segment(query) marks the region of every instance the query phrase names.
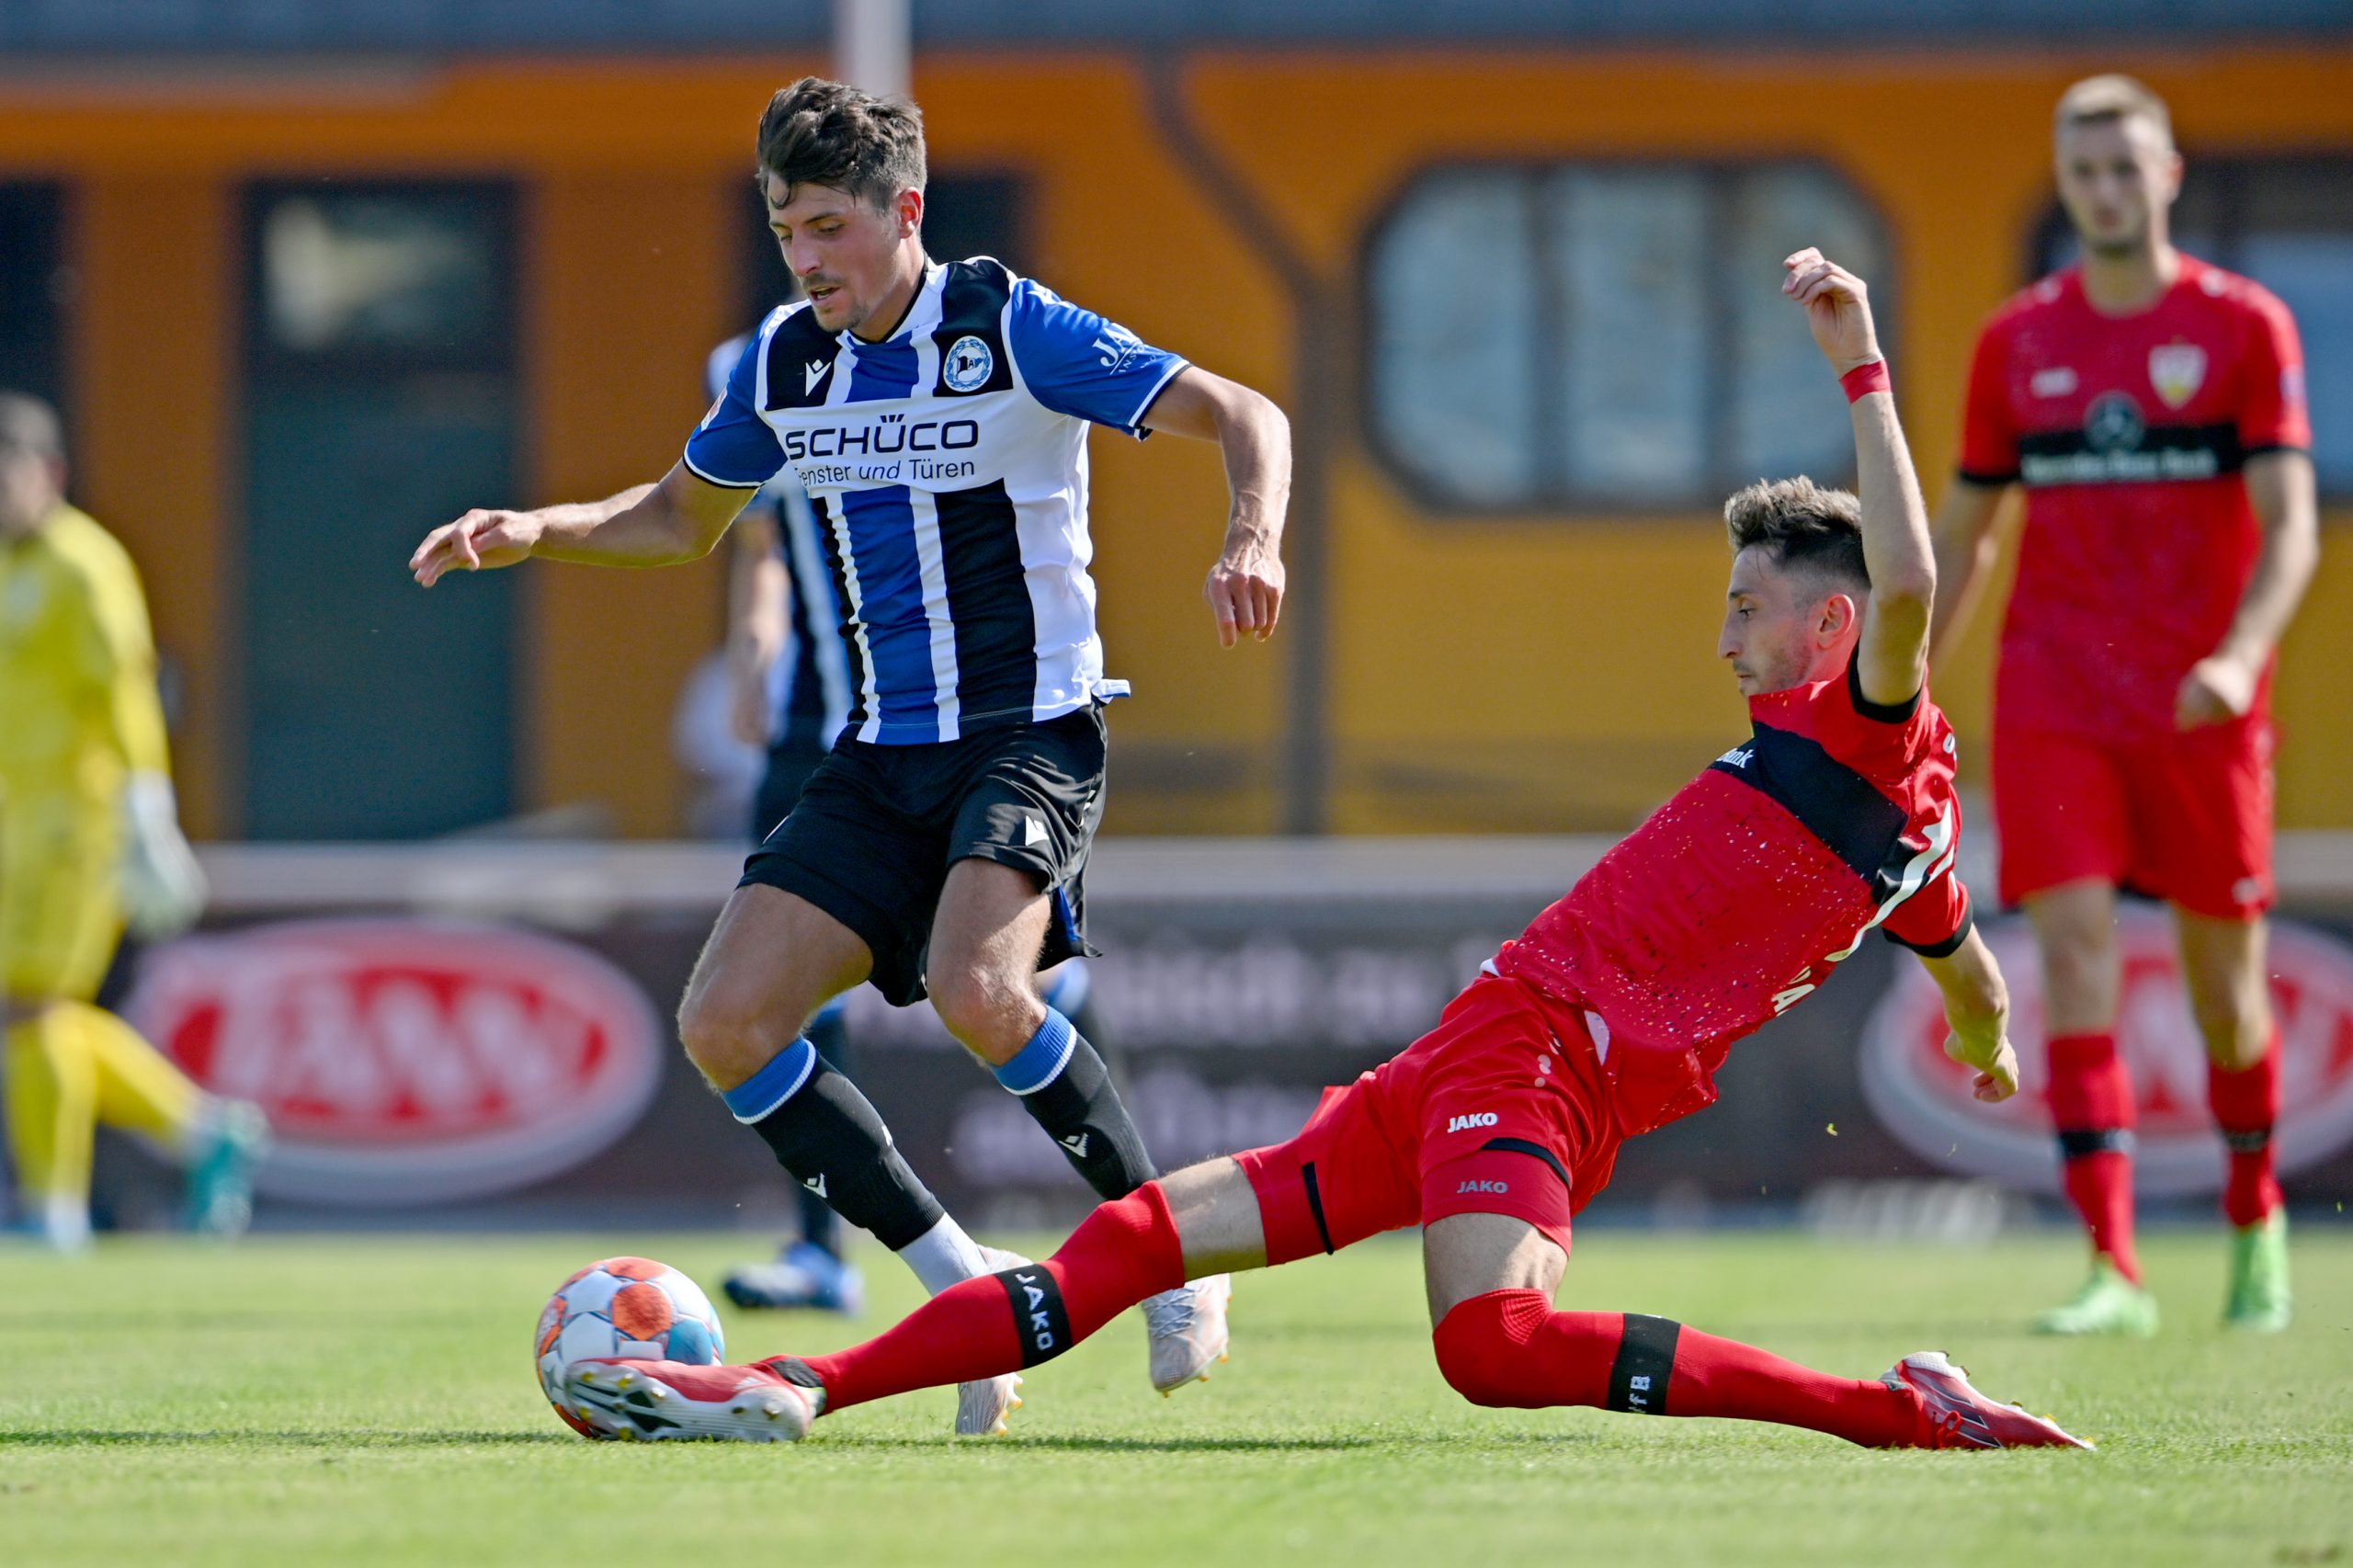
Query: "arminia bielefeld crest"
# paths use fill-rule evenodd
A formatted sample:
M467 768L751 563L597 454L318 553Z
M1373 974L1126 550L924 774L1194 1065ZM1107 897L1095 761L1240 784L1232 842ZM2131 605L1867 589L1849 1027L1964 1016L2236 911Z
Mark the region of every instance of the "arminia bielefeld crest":
M2203 382L2207 367L2207 355L2202 347L2194 344L2176 343L2154 347L2150 352L2149 377L2157 394L2168 408L2179 409L2194 396Z

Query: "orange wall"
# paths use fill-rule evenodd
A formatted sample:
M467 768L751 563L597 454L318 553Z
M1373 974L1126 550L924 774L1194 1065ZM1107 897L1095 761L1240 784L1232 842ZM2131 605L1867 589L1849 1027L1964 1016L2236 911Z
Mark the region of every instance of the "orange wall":
M178 744L189 813L199 832L234 830L240 263L232 216L244 180L290 174L500 176L523 189L529 499L582 499L661 472L692 421L701 355L736 323L732 200L748 198L749 131L768 90L817 62L779 57L745 61L548 62L321 67L298 62L74 79L71 68L0 86L0 173L64 179L82 288L72 315L81 492L146 566L161 638L190 674L190 716ZM1140 66L1114 56L936 57L917 72L937 169L1018 172L1028 182L1032 265L1056 287L1213 369L1294 403L1291 303L1256 248L1270 237L1300 251L1352 322L1357 248L1381 203L1427 163L1488 156L1807 154L1838 165L1881 210L1898 258L1899 392L1932 496L1949 468L1961 370L1978 319L2009 289L2047 189L2045 125L2057 89L2089 68L2136 68L2169 97L2189 148L2353 150L2353 50L2122 59L2017 54L1927 58L1272 55L1196 60L1183 81L1188 109L1278 229L1212 198L1158 133ZM1328 582L1335 826L1360 830L1624 825L1741 727L1740 707L1710 653L1724 554L1710 518L1431 517L1361 446L1349 362L1327 370L1347 411L1333 464ZM1115 713L1115 831L1254 831L1275 825L1287 643L1219 651L1198 592L1222 525L1223 488L1213 451L1099 434L1094 444L1098 571L1112 671L1138 687ZM720 634L716 562L652 574L525 566L519 806L600 802L632 834L677 826L667 718L684 672ZM2352 825L2353 715L2331 679L2353 653L2353 556L2334 527L2321 581L2289 645L2278 699L2289 729L2280 807L2290 824ZM1989 640L1981 623L1938 685L1967 739L1984 736Z

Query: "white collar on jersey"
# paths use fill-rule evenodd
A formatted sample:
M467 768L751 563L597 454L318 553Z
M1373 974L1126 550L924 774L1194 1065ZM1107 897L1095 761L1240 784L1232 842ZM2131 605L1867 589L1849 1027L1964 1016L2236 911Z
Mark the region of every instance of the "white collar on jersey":
M947 264L935 262L927 267L923 281L897 329L886 339L872 342L858 337L854 330L846 328L836 335L840 347L852 352L909 339L917 333L934 329L940 324Z

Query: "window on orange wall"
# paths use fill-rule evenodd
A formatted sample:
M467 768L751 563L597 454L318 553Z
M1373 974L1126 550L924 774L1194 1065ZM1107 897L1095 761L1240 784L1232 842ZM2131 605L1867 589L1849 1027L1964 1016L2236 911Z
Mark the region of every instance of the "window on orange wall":
M1445 165L1415 177L1373 228L1364 256L1365 422L1372 447L1408 489L1438 511L1617 512L1713 507L1726 492L1756 478L1802 472L1836 479L1852 472L1851 438L1839 389L1824 370L1801 315L1779 295L1781 257L1813 244L1871 280L1885 341L1891 327L1890 244L1877 213L1836 172L1816 164L1580 163Z
M2319 487L2331 498L2353 498L2353 157L2202 158L2191 153L2174 216L2174 239L2182 249L2213 264L2254 278L2280 298L2296 318L2304 351ZM2029 264L2036 278L2073 263L2078 255L2075 233L2055 200L2034 233Z
M28 392L59 405L65 404L64 361L65 316L73 296L73 277L63 255L64 202L59 187L49 184L0 183L0 388Z

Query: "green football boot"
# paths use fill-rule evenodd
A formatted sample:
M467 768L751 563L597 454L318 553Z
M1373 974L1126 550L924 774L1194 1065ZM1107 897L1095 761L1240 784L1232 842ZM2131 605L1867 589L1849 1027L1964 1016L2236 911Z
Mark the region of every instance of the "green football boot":
M245 1101L221 1099L208 1103L187 1173L184 1220L189 1231L227 1237L242 1234L251 1221L254 1174L271 1143L268 1123L259 1108Z
M2229 1329L2252 1333L2278 1333L2288 1327L2292 1314L2284 1209L2275 1209L2264 1221L2236 1230L2233 1237L2230 1283L2223 1322Z
M2030 1326L2038 1334L2070 1335L2107 1335L2143 1337L2154 1335L2159 1328L2158 1306L2152 1293L2125 1278L2107 1257L2097 1257L2089 1279L2068 1302L2036 1316Z

